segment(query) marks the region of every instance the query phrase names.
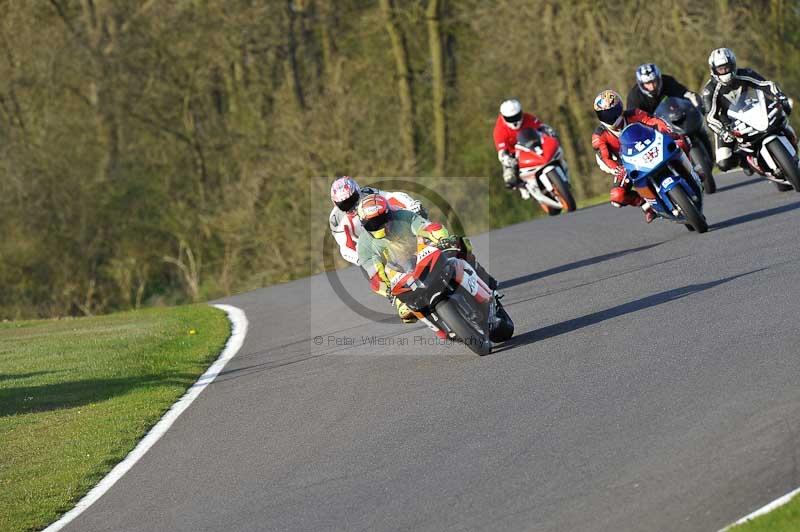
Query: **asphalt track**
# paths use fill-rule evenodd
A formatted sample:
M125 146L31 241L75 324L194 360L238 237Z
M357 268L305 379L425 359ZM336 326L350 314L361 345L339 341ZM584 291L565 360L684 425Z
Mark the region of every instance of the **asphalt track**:
M516 338L483 359L457 345L419 346L432 338L427 329L392 322L372 323L348 309L331 290L327 278L319 276L227 298L223 302L245 309L251 326L242 350L154 447L110 491L65 529L72 531L435 530L672 530L716 530L800 485L800 329L800 193L778 191L769 183L739 175L717 176L721 191L708 198L706 213L712 230L701 236L662 221L645 226L637 209L599 206L565 216L512 226L477 238L479 254L503 283L506 305L517 326ZM341 272L341 280L365 303L385 311L385 304L368 294L361 275L352 269ZM373 335L386 346L369 345Z

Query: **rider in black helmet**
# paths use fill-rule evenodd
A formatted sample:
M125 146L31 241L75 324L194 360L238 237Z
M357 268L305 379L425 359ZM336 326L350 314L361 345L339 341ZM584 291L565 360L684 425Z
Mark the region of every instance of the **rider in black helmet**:
M626 109L638 108L652 115L663 99L667 97L674 97L687 99L704 114L703 106L700 97L670 75L662 74L658 66L652 63L645 63L636 68L636 84L630 89L627 99ZM713 153L711 143L705 131L701 130L698 135L709 154Z

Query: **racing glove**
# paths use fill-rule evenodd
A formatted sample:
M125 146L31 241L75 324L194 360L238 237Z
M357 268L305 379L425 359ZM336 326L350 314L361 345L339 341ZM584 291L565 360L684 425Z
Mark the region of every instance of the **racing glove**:
M725 126L719 133L719 137L722 142L726 144L732 143L736 140L729 126Z
M791 114L793 107L793 102L791 98L780 92L776 97L777 100L781 105L784 111L787 116Z
M682 135L674 133L671 135L677 146L683 151L687 151L690 147L690 142L688 138Z
M614 184L621 187L628 188L630 184L630 181L627 176L627 171L624 166L620 165L614 169Z

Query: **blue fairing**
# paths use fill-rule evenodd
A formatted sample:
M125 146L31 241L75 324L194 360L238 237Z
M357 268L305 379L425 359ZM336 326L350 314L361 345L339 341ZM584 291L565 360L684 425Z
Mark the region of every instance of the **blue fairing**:
M681 175L675 172L673 167L666 166L682 157L682 151L671 137L639 123L626 126L620 137L620 158L636 188L650 188L656 194L657 200L651 204L656 213L663 217L682 221L683 215L676 217L672 212L676 209L667 193L676 187L681 187L686 191L690 198L696 194ZM702 195L696 201L697 207L702 208Z
M635 155L645 150L654 142L656 137L655 130L638 123L634 123L625 128L620 138L621 148L621 154L627 156Z
M620 138L620 153L623 164L635 182L645 178L649 174L655 171L675 157L680 155L681 150L676 146L675 142L670 136L662 134L651 128L638 123L634 123L626 127ZM643 163L641 156L645 152L656 153L655 157L651 158L648 163ZM638 186L643 186L638 183L634 183ZM650 155L646 154L645 159Z

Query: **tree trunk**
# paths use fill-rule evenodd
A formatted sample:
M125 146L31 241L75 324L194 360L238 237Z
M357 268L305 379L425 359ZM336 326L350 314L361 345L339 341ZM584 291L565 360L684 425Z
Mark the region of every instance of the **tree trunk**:
M428 30L432 72L432 95L434 126L435 163L434 170L435 175L444 176L447 156L447 141L445 117L445 71L443 47L440 23L444 0L429 0L426 15Z
M395 61L397 86L400 103L401 121L400 134L404 149L404 168L413 173L416 168L416 146L414 126L414 109L412 91L412 76L409 63L407 44L404 35L399 27L395 13L393 0L380 0L380 5L384 16L386 28L390 38Z
M300 110L305 110L306 107L300 75L300 70L297 58L298 51L298 47L296 35L296 17L295 8L293 0L287 0L288 27L287 36L287 55L285 65L287 80L294 96L295 102L297 106Z

